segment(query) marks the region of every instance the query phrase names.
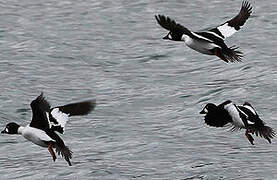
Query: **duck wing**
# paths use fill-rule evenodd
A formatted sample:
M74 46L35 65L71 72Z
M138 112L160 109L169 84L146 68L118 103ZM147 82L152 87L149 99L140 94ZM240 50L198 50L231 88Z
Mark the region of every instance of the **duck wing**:
M30 127L39 128L37 129L45 130L50 129L50 125L51 126L49 121L48 114L50 111L50 105L43 95L43 93L41 93L36 99L32 101L30 105L32 110L33 115L32 118L30 125Z
M49 119L52 124L52 125L51 129L58 132L63 134L65 129L65 126L70 116L86 115L92 111L95 107L96 105L96 101L94 100L87 100L89 101L84 101L65 105L52 108L50 111Z
M155 15L155 17L159 25L165 29L170 31L173 32L183 34L184 32L187 28L186 28L180 24L176 23L175 21L170 18L163 15L158 14L160 15Z
M246 21L250 16L252 12L252 8L249 2L247 1L243 1L242 4L240 12L234 17L233 18L218 26L214 28L209 29L205 31L218 37L224 39L231 36L239 30L244 25Z

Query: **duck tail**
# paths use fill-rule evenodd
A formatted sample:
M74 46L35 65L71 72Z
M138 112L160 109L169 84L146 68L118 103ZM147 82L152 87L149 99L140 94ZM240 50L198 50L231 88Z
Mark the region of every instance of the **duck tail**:
M267 126L258 127L252 126L251 125L248 129L250 133L255 134L257 136L259 136L266 139L266 141L267 139L269 143L271 143L271 139L275 136L275 132L274 131L271 127Z
M71 157L72 159L72 151L66 146L62 147L58 146L55 147L56 149L57 154L63 156L61 157L65 157L63 158L68 162L69 166L73 166L72 165L70 161Z
M226 61L231 62L238 62L242 61L243 53L237 49L240 47L234 46L229 47L231 48L227 48L222 51L223 55L226 60Z

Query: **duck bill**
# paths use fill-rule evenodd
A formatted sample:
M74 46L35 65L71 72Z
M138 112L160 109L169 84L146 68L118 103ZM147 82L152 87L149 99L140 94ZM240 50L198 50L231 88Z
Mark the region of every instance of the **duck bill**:
M164 37L163 38L163 39L168 40L169 40L169 38L168 34Z
M0 132L3 134L9 133L6 131L6 127L3 131Z
M202 114L206 114L205 110L203 108L203 110L198 113Z

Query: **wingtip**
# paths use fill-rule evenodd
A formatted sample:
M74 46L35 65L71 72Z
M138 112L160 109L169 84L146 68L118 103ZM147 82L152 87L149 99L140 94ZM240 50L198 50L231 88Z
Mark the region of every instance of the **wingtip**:
M41 91L40 96L39 94L38 98L44 98L44 93Z
M252 12L252 7L250 3L248 1L244 0L242 3L242 5L241 10L245 9L250 15Z
M250 4L247 0L243 0L242 3L242 7L250 6Z
M94 100L90 100L91 111L95 110L97 103L96 104L96 99L92 99Z
M94 99L92 100L88 100L75 103L73 103L62 106L56 107L61 111L65 113L71 115L69 116L86 115L88 114L95 109L96 105L96 100Z
M30 103L33 104L34 104L41 101L45 100L44 94L42 91L38 97L37 95L37 98Z
M157 15L156 13L155 18L160 25L161 21L166 21L167 19L164 15L158 14Z

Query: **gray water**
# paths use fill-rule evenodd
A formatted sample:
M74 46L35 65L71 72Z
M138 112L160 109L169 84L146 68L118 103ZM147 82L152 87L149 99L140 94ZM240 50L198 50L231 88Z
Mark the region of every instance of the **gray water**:
M207 127L199 113L206 103L212 102L217 104L229 99L238 104L248 101L254 105L263 120L270 126L277 130L276 114L277 98L277 12L277 4L275 0L259 1L251 1L254 12L242 30L227 40L227 45L238 45L244 53L244 62L227 64L215 57L200 54L186 47L181 43L166 41L161 39L167 32L156 23L154 15L159 13L168 15L194 31L222 23L237 14L241 5L241 0L227 1L181 0L166 1L156 0L146 0L128 1L121 0L105 1L83 0L24 0L1 0L0 5L0 125L3 129L8 122L13 121L26 126L31 118L30 102L43 91L50 103L54 106L87 99L97 99L97 109L87 116L71 118L66 127L66 133L61 136L73 152L72 167L68 167L67 163L60 156L54 164L47 149L35 145L19 136L0 135L0 179L127 179L250 179L277 179L277 142L275 138L270 145L266 140L256 137L254 146L250 145L244 135L244 131L237 132Z

